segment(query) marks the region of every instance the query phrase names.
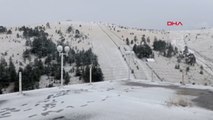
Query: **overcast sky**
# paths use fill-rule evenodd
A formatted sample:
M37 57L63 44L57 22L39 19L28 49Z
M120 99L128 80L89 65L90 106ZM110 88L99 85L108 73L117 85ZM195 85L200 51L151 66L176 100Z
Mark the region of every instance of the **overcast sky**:
M213 0L0 0L0 25L9 26L43 23L54 21L54 22L59 21L71 20L76 21L100 21L113 23L135 27L136 26L145 28L164 29L174 29L178 28L185 29L193 29L205 26L206 27L213 27ZM167 21L180 21L185 25L182 27L167 27L166 25Z

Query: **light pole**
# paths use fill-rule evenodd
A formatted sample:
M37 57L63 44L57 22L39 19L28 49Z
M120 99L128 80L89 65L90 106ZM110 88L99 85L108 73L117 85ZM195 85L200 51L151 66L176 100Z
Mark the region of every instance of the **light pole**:
M63 85L63 61L64 57L63 59L64 55L68 56L68 52L70 51L70 47L69 46L65 46L64 49L62 45L58 45L57 48L58 53L59 51L59 56L61 56L61 88Z
M22 73L19 69L19 73L18 71L19 75L19 93L22 94Z

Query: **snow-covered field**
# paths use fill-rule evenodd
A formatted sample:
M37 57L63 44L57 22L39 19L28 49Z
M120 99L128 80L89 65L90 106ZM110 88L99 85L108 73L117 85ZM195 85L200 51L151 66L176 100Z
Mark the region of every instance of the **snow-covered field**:
M164 120L168 119L177 120L213 120L213 114L212 110L205 109L198 106L190 100L199 96L178 95L176 89L168 89L171 84L161 83L151 83L147 81L137 80L132 80L130 81L114 81L112 82L108 81L97 83L91 84L83 84L68 86L63 87L65 88L57 88L59 87L52 88L29 91L25 91L23 95L17 93L5 94L0 96L0 119L3 120L131 120L143 120L141 119L150 120ZM185 107L173 105L169 105L170 102L178 99L181 98L188 101L189 105ZM193 86L184 86L184 88L192 89L199 88L201 92L203 90L208 89L212 91L213 89L209 87ZM159 85L165 86L161 88ZM164 87L167 86L168 88Z

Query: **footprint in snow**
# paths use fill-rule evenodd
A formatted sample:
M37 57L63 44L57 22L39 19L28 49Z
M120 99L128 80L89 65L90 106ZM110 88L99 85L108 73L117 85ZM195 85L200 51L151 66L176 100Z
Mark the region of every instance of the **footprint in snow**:
M60 109L60 110L54 112L58 113L62 112L64 109Z
M2 110L4 111L0 111L0 113L11 112L19 112L20 110L21 109L11 108L3 108Z
M41 113L42 116L47 116L49 114L49 110L48 112Z
M66 108L74 108L74 106L66 106Z
M1 114L3 116L12 114L10 112L6 112Z
M107 91L110 91L115 89L113 88L107 88L106 92Z
M92 103L96 101L94 101L87 101L87 103Z
M30 118L37 116L37 114L34 114L29 116L27 117Z
M22 104L21 106L25 106L28 105L27 102L26 104Z
M65 117L63 116L58 116L60 117L56 117L51 120L58 120L65 119Z
M46 116L50 114L51 112L55 113L53 112L58 113L59 113L63 111L65 109L60 109L56 111L49 111L41 113L42 116Z
M0 119L3 118L11 117L11 115L7 115L3 116L0 116Z
M85 105L81 105L80 107L85 107L89 105L87 104L83 104Z
M29 111L33 109L31 108L27 109L23 111Z
M7 111L0 111L0 114L5 112Z
M38 106L40 104L35 104L35 106Z
M52 93L51 95L48 95L46 99L51 99L49 98L53 97Z
M107 96L101 100L104 101L108 99L109 97L110 96Z

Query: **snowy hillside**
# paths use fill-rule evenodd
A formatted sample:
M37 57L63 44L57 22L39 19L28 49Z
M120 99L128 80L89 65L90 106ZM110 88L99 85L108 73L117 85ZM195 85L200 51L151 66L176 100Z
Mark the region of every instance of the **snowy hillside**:
M194 86L187 86L183 88L171 84L165 83L163 84L158 82L152 83L145 81L140 81L132 80L130 81L115 81L111 82L107 81L93 84L92 85L86 84L67 86L63 88L57 88L59 87L52 88L29 91L25 91L23 95L16 93L6 94L0 96L0 119L3 120L70 120L133 120L139 120L143 119L150 120L163 120L167 119L178 120L209 120L213 119L212 104L209 100L212 99L212 88L208 87Z
M189 67L189 73L184 75L178 70L174 69L177 62L176 56L170 58L166 58L161 55L157 52L155 52L155 62L147 62L139 59L133 55L131 65L135 65L140 69L134 69L136 67L131 66L131 68L135 70L135 78L140 79L145 79L152 80L150 79L165 81L176 82L180 82L184 81L187 84L193 84L212 85L213 81L213 73L212 68L213 64L211 59L212 55L212 51L213 33L212 29L206 29L186 31L165 31L151 30L131 28L127 28L119 26L115 26L111 25L114 27L109 27L112 33L114 33L109 36L116 36L121 39L117 44L122 47L126 50L133 50L133 45L126 46L126 38L129 38L130 41L133 41L133 44L141 44L141 39L144 35L148 39L150 39L149 45L152 46L154 41L155 37L159 40L162 40L172 44L174 48L177 47L179 51L183 51L185 46L189 47L189 52L194 54L196 57L196 63L193 67L185 64L180 64L181 69L185 69ZM199 72L201 65L204 69L205 74L200 74ZM139 76L142 75L143 77Z
M213 77L213 62L212 54L213 30L209 29L189 31L174 31L152 30L125 27L118 25L92 22L88 23L68 21L36 25L31 25L24 27L17 27L7 28L11 33L4 33L0 34L0 41L1 65L0 70L1 76L1 80L8 78L12 79L12 74L8 77L6 73L11 72L9 68L13 67L10 60L14 63L16 70L20 67L24 68L23 75L24 82L28 82L29 91L23 91L23 94L16 93L9 93L17 89L18 78L14 76L15 81L11 81L7 88L3 88L3 93L8 93L0 96L0 120L84 120L139 120L143 119L152 120L163 120L167 119L178 120L213 120L213 111L212 93ZM60 74L60 62L58 54L56 50L47 55L41 56L39 60L35 60L44 53L33 54L32 50L29 58L24 58L26 51L30 49L37 36L31 37L23 36L39 25L39 30L34 33L44 34L48 34L48 39L42 38L41 44L37 45L38 48L45 45L44 41L51 45L56 44L69 45L72 50L66 59L64 68L66 85L62 88L54 87L59 85ZM163 52L153 48L157 40L171 46L174 54L169 57L165 55L169 51L167 47ZM84 83L89 81L89 66L92 64L96 65L94 68L96 73L94 76L96 81L102 81L102 72L104 82L90 84ZM148 57L140 57L136 50L137 46L143 48L148 47L151 53ZM193 54L196 58L196 62L192 64L187 63L187 55ZM6 63L9 63L8 70L3 67ZM24 31L19 29L30 29L25 34ZM30 83L35 81L39 83L31 85ZM40 67L45 72L41 75ZM187 46L188 48L186 54L183 54ZM45 47L44 52L49 51ZM182 58L178 63L178 57ZM141 53L148 49L143 49Z
M212 53L213 29L207 29L187 31L174 31L154 30L134 28L126 27L118 25L93 22L87 22L89 23L81 22L65 21L61 22L35 25L28 25L25 27L33 28L38 27L45 28L44 31L48 34L48 38L52 40L57 46L62 40L64 44L68 45L77 53L82 50L85 51L91 48L97 57L98 62L102 71L104 80L125 80L129 78L129 72L130 74L130 79L137 79L157 81L165 81L175 83L195 84L212 86L213 82L213 70ZM0 34L0 48L1 58L4 58L8 63L11 56L14 65L15 63L16 71L20 67L24 68L29 64L33 63L36 56L32 54L30 59L25 60L23 57L23 53L31 47L26 46L28 40L33 42L34 38L25 38L22 31L18 30L23 26L19 26L6 29L11 30L12 34ZM134 45L143 45L143 39L146 39L148 45L153 49L153 44L156 39L165 41L172 44L174 48L177 47L179 52L183 51L184 47L188 46L190 53L193 53L196 57L196 64L193 66L186 65L184 62L180 63L180 69L174 69L177 64L177 55L169 58L163 56L157 51L153 50L154 60L153 62L148 62L146 58L139 59L135 53L133 53L133 49ZM76 66L76 59L75 62L71 64L65 64L65 70L70 76L68 84L83 83L82 76L76 76L78 68ZM44 88L50 85L57 86L59 82L55 82L55 78L45 75L41 75L38 88ZM14 83L11 83L5 93L14 91ZM79 30L82 37L78 38L75 37L75 30ZM45 62L48 57L45 57L40 59ZM188 68L188 72L184 74L184 70ZM57 56L57 53L53 53L52 56ZM83 70L85 66L79 67ZM129 40L129 44L127 44L127 39ZM201 75L201 66L203 70ZM70 32L67 31L70 27Z
M203 66L206 72L207 73L203 76L199 76L199 74L197 74L193 73L192 75L196 80L197 81L204 81L208 83L208 84L212 84L213 74L213 68L212 70L213 65L212 54L213 34L213 30L211 29L200 29L200 30L182 31L171 31L169 36L169 40L176 46L181 50L183 50L185 46L188 46L190 52L194 54L196 57L197 63L197 67L194 69L199 69L199 66Z
M150 79L150 75L148 75L146 68L139 66L140 68L138 71L136 68L139 61L135 56L134 59L130 59L129 55L127 55L127 51L131 50L130 46L125 45L125 42L115 33L109 29L109 25L101 23L93 23L95 22L87 23L80 22L64 21L66 22L51 23L47 23L50 25L44 24L32 25L28 25L25 27L33 28L39 26L46 28L44 32L48 33L48 37L57 45L60 41L64 39L64 43L65 43L75 50L86 50L91 48L98 57L98 61L102 70L105 80L113 80L128 79L128 72L129 67L135 70L135 74L131 74L131 78ZM19 67L24 67L28 64L34 61L34 59L37 57L32 55L30 60L24 60L23 55L24 51L30 48L26 44L28 40L22 36L23 32L18 30L18 29L23 26L8 28L7 29L12 31L12 34L0 34L0 41L1 39L0 49L1 55L8 63L11 56L16 68L17 71ZM78 39L74 38L74 32L68 33L67 30L70 26L74 29L80 31L84 35L86 39ZM46 76L42 76L40 88L45 87L49 81ZM131 31L131 29L124 31L126 36L131 38L133 36L129 36L129 32L135 32L135 34L140 34L140 35L144 34L143 32L136 30ZM66 66L65 72L70 70L71 66ZM76 79L72 79L70 83L76 83ZM156 34L158 37L159 31L153 34ZM33 41L33 38L30 38L30 41ZM151 38L155 37L152 34ZM130 60L130 66L128 65ZM149 32L147 32L149 36ZM45 61L45 59L42 60Z

